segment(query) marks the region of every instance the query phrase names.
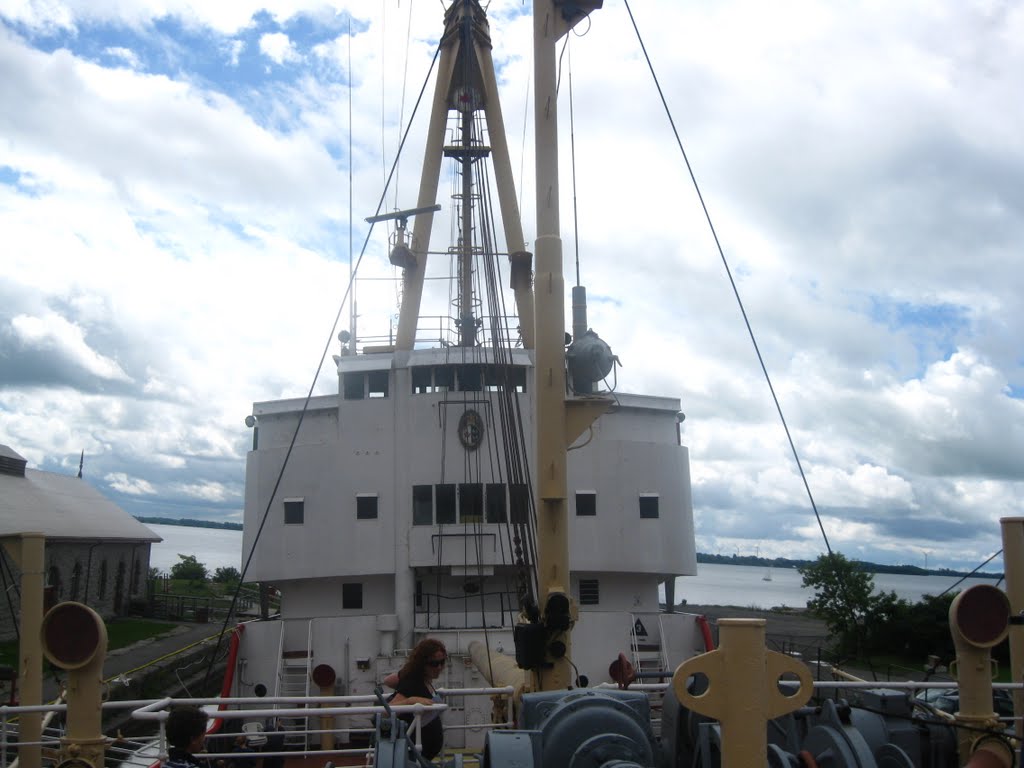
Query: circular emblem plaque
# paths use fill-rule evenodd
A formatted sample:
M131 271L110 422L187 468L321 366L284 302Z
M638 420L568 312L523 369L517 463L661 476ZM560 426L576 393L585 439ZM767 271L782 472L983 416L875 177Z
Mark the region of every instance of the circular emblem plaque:
M472 451L477 449L482 442L484 431L484 424L482 419L476 410L467 410L461 415L458 425L458 437L460 442L467 451Z

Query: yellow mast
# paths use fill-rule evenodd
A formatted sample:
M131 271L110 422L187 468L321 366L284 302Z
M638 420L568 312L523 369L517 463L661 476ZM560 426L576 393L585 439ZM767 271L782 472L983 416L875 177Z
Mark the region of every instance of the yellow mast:
M556 0L535 0L533 10L534 32L537 234L535 244L535 319L536 347L535 383L537 436L537 467L536 472L539 599L543 622L547 631L544 665L534 671L534 686L540 690L566 689L571 686L571 630L577 611L569 595L569 561L566 450L587 425L607 407L607 400L567 401L565 374L565 308L562 248L559 217L556 68L556 42L591 11L601 7L602 0L567 3Z

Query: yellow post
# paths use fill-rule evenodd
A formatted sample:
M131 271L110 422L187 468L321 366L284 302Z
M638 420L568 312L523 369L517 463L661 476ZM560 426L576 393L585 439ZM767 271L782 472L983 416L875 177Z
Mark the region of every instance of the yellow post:
M21 570L19 680L21 705L36 706L42 704L42 652L39 646L40 628L42 622L43 604L45 536L41 533L29 532L3 539L4 547ZM41 748L38 744L41 738L42 713L23 713L19 719L19 765L23 768L41 768ZM37 742L34 746L28 742Z
M1002 534L1004 570L1006 583L1006 593L1009 600L1011 616L1024 616L1024 517L1007 517L1000 520ZM1011 627L1009 637L1011 680L1015 682L1024 682L1024 628L1018 625ZM1024 699L1024 691L1015 688L1013 695L1016 734L1018 738L1024 738Z
M687 660L678 667L673 676L673 688L680 702L694 711L720 720L722 741L722 768L746 768L767 765L766 722L793 711L809 701L813 688L812 676L806 666L790 657L765 648L765 619L720 619L720 649ZM708 690L701 695L695 697L687 689L687 677L700 673L708 678ZM784 695L777 684L786 673L797 676L799 683L797 690L791 695Z

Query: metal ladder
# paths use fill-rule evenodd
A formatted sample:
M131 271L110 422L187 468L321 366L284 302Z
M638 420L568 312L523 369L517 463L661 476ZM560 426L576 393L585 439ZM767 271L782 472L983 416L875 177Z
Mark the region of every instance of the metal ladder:
M313 654L311 646L312 622L310 620L305 648L288 650L284 650L284 622L282 622L277 680L277 696L288 697L308 697L310 693L310 684ZM308 718L303 716L278 718L276 730L283 732L283 743L286 749L292 747L304 749L308 747ZM295 705L280 705L294 710Z
M630 642L631 646L632 663L636 672L654 672L668 670L668 657L660 640L663 630L659 617L659 631L658 640L650 641L646 632L646 628L640 617L631 614ZM660 723L664 693L660 692L648 692L648 697L651 709L651 722L655 737L660 739ZM641 682L659 682L648 679ZM656 617L648 617L649 620Z

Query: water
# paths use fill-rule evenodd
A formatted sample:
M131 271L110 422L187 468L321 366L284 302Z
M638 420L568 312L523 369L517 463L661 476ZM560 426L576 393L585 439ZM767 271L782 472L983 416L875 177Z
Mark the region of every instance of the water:
M698 563L698 576L676 579L676 602L683 600L696 605L727 605L768 609L774 607L804 607L809 599L813 598L813 590L802 587L802 578L795 568L772 568L770 581L763 580L770 570L764 567ZM874 574L875 592L894 591L898 597L913 602L920 601L925 594L937 595L955 584L961 577L888 574ZM968 578L955 589L961 590L978 583L995 585L997 581L990 579Z
M770 570L762 567L721 564L698 564L698 576L678 578L676 585L676 602L683 600L695 605L727 605L767 609L774 607L804 607L814 592L801 586L801 577L795 568L772 568L770 581L763 580ZM149 528L164 538L163 542L153 545L151 552L151 566L165 573L178 561L178 554L194 555L212 574L218 567L232 567L241 570L242 531L149 524ZM877 591L895 591L898 597L916 602L926 594L937 595L958 581L959 577L882 574L875 574L874 583ZM956 588L963 589L977 583L995 584L995 580L970 578Z
M241 571L242 532L235 530L154 524L146 524L148 528L165 540L151 547L150 567L155 568L164 573L169 573L172 566L179 562L179 554L195 556L198 562L204 564L211 575L220 567L233 567Z

